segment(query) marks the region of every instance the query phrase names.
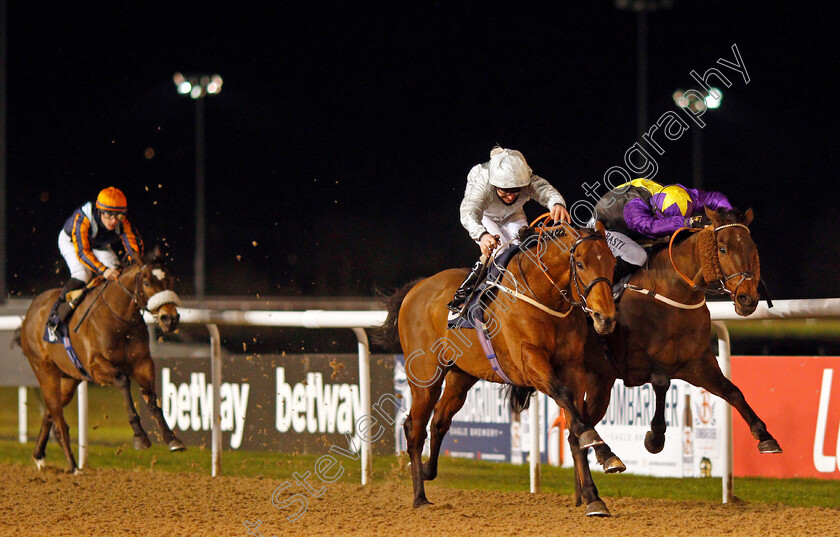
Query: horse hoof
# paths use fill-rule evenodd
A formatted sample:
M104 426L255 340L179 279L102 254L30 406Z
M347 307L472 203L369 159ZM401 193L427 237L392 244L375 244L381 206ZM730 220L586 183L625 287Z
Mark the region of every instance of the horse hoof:
M431 481L435 479L437 474L437 468L433 469L427 468L425 463L422 468L423 481Z
M602 500L596 500L589 503L586 508L586 517L611 517L611 513L605 504Z
M133 446L135 450L143 450L148 448L152 445L148 437L140 436L134 436L133 439Z
M427 507L433 505L433 503L429 501L425 498L421 498L414 501L413 506L415 509L419 509Z
M648 431L645 436L644 445L647 451L652 454L656 454L661 452L664 448L665 438L664 434L658 435L654 434L652 431Z
M186 447L180 439L175 438L168 443L169 450L172 452L186 451Z
M39 459L33 459L36 466L37 470L42 470L45 466L45 458L41 458Z
M585 449L603 444L605 443L594 429L589 430L585 431L579 436L579 444L581 449Z
M83 473L82 469L78 468L77 468L72 472L74 476L78 476L82 474Z
M626 467L624 464L617 456L613 455L606 460L603 464L604 471L608 474L625 472Z
M760 442L758 445L759 453L781 453L783 452L777 441L774 439L771 439Z

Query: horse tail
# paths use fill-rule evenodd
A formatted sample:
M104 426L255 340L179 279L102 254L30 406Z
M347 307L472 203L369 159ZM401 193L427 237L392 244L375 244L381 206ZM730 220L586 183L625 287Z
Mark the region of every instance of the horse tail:
M518 413L528 408L530 404L531 395L536 391L535 388L511 385L507 385L501 388L505 399L509 404L512 411Z
M12 348L15 346L22 347L21 337L22 327L23 326L19 326L14 332L13 334L12 345L9 346Z
M396 352L401 352L399 337L398 324L399 311L405 298L408 293L422 278L411 281L403 286L390 295L380 292L378 293L388 313L385 321L381 326L374 328L371 332L371 339L373 343L389 351Z

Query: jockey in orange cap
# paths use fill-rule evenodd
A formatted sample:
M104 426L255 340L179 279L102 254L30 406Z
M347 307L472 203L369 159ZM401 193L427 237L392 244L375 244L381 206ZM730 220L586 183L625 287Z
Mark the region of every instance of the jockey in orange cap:
M141 257L143 252L143 243L132 227L126 215L127 201L122 191L113 187L108 187L99 193L95 202L88 202L76 209L66 221L58 237L59 249L67 264L70 271L70 277L65 284L53 309L53 313L57 312L62 323L67 323L75 305L66 303L66 294L70 291L84 287L94 274L100 275L109 280L116 280L119 275L117 256L111 248L112 243L121 241L130 260ZM50 325L54 330L54 316L50 314Z

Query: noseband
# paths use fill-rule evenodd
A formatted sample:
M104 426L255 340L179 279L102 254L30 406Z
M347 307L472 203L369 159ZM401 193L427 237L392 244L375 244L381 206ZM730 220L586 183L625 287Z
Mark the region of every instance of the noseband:
M123 290L137 306L142 318L142 312L146 311L157 320L157 310L164 305L168 303L174 303L176 306L180 306L180 299L174 292L168 289L155 293L152 297L148 297L144 304L141 300L141 290L140 279L144 270L152 263L146 263L140 267L134 279L134 290L133 292L117 279L116 282L119 288ZM146 306L154 302L154 307L150 309ZM116 315L109 304L109 309ZM117 317L124 321L118 314Z
M723 277L718 280L720 282L722 290L720 294L727 293L734 301L741 284L748 280L754 280L752 271L743 271L727 276L720 265L718 253L716 249L717 262ZM740 227L746 230L749 235L750 231L746 225L735 223L737 224L728 224L714 228L715 239L718 231L722 229L733 227ZM726 286L726 283L739 276L741 277L736 286L734 291L730 291Z

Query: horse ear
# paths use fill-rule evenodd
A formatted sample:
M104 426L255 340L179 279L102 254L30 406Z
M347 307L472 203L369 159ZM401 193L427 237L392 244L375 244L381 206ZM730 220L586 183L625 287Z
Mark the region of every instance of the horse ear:
M744 213L744 224L748 226L749 226L751 222L752 222L754 217L753 210L754 209L750 208Z
M711 209L708 207L704 207L704 210L707 217L714 225L718 225L718 223L720 219L716 211Z
M163 254L161 249L159 245L156 245L153 249L144 256L147 262L151 262L161 260L163 259Z
M595 228L596 232L602 235L602 236L606 236L606 230L604 224L600 221L596 221Z

